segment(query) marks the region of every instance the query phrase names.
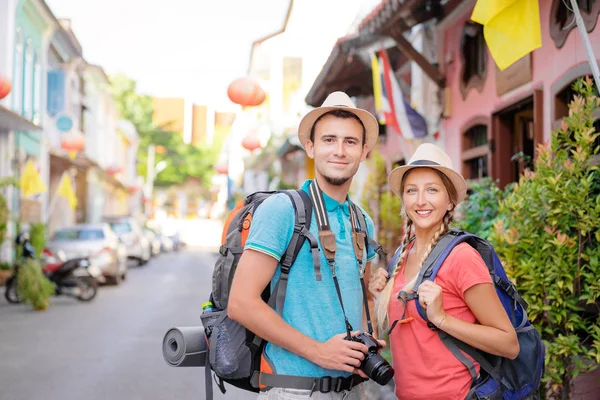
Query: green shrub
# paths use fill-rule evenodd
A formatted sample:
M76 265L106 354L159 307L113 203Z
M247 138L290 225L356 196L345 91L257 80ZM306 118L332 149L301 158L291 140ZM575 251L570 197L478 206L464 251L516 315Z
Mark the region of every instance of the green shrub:
M500 205L499 216L491 236L491 240L523 296L531 304L528 313L547 346L545 385L547 398L570 398L573 377L597 367L600 362L600 280L600 176L597 165L592 162L599 149L595 144L598 135L593 129L594 113L600 105L599 97L593 96L592 80L579 81L573 86L580 95L571 102L569 116L564 119L560 128L553 133L550 147L539 146L534 172L527 171Z
M31 243L36 250L36 257L39 259L44 248L46 244L46 238L45 225L41 223L33 223L30 227L30 239Z
M49 300L55 290L54 284L47 279L43 274L39 260L29 259L25 259L19 269L17 281L17 288L20 298L26 303L30 303L35 310L45 310L48 306Z
M498 188L495 182L491 178L487 177L478 182L471 182L471 191L465 200L460 204L460 216L457 222L458 228L480 236L485 239L489 239L494 222L498 215L499 204L504 196L504 192Z

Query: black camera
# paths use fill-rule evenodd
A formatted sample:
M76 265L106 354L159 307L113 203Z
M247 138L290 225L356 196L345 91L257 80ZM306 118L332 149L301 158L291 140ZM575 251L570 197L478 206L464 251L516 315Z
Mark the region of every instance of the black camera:
M368 350L359 368L371 379L382 386L387 384L392 379L394 374L394 370L384 357L379 354L378 352L382 347L377 340L367 333L361 333L355 336L352 336L350 340L362 343L366 346Z

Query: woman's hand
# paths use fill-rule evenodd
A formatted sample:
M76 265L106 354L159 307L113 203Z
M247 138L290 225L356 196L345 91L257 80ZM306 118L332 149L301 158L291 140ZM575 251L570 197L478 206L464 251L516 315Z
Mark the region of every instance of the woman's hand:
M418 294L418 300L420 304L426 311L428 320L437 327L442 323L446 314L443 308L442 295L442 288L432 281L426 280L419 287L417 292Z
M375 299L379 296L380 292L384 289L387 283L389 274L387 272L384 268L378 268L373 275L369 280L369 290Z

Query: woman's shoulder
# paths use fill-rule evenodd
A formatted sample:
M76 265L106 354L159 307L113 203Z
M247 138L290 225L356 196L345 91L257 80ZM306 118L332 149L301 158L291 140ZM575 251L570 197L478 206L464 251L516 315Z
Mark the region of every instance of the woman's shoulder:
M476 265L487 271L486 265L479 252L467 243L462 242L454 247L444 262L445 267L453 270L457 269L461 269L467 266Z

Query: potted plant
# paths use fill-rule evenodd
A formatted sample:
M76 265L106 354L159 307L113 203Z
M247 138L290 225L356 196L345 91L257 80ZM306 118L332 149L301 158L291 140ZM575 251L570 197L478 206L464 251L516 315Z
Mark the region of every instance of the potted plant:
M55 293L55 285L43 275L40 261L35 259L24 259L22 264L20 265L17 277L17 290L20 298L23 302L31 304L34 310L39 311L46 310L49 304L50 297Z

